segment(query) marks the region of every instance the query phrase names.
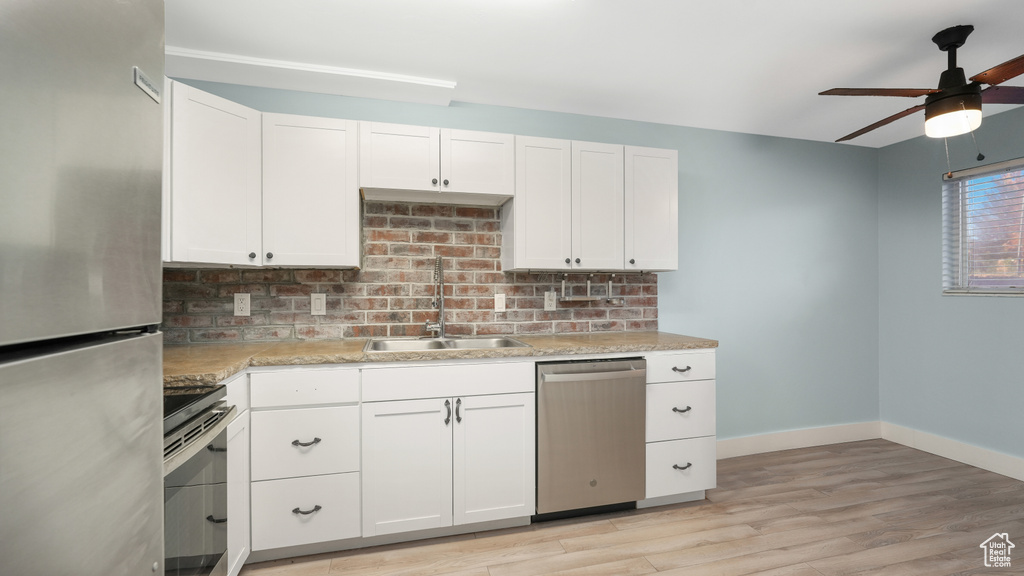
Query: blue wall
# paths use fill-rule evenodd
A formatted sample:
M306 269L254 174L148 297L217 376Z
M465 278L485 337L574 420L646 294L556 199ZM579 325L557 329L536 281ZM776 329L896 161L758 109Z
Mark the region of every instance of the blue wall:
M879 419L878 376L878 152L873 149L566 114L457 103L440 107L190 81L192 85L262 111L301 114L468 129L678 149L680 177L680 270L659 275L660 328L665 331L718 339L718 429L720 439Z
M879 296L880 360L879 371L881 420L1024 458L1024 299L1013 297L941 296L941 175L948 170L943 142L921 137L881 149L879 155ZM977 163L974 145L968 135L949 139L952 170L1024 157L1024 107L986 118L975 136L987 159Z

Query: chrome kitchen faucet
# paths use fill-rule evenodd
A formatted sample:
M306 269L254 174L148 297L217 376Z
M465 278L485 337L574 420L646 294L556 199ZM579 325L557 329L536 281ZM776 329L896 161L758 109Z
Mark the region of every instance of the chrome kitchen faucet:
M443 265L441 256L437 256L435 260L434 271L434 297L432 303L432 307L439 309L438 321L434 322L430 321L425 321L425 330L434 333L435 337L445 338L444 293Z

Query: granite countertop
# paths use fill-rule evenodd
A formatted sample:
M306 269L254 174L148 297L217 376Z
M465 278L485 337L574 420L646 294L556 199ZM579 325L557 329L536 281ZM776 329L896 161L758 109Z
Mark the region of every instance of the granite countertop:
M272 366L463 359L549 356L714 348L718 346L718 341L661 332L619 332L555 335L513 336L532 347L517 348L379 352L365 353L363 349L367 339L355 339L268 343L168 345L164 347L164 387L177 387L215 384L251 366Z

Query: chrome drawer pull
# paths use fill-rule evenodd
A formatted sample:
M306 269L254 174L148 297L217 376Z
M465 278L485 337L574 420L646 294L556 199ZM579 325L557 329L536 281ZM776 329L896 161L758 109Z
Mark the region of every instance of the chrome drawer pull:
M685 470L691 467L692 467L692 463L688 463L684 466L680 467L679 465L675 464L673 464L673 468L677 470Z
M673 366L672 369L675 372L680 373L684 373L689 371L693 368L690 366L685 366L687 367L681 369L677 367Z
M225 523L227 522L227 518L220 519L216 519L213 515L207 515L206 520L212 523L219 524Z
M301 442L297 439L292 441L291 445L295 446L308 447L319 443L322 441L320 437L315 437L312 441L308 442Z
M451 421L452 412L451 405L450 401L446 399L444 405L447 410L447 415L444 421L446 427Z
M689 412L692 409L691 406L688 406L684 409L680 409L677 407L673 407L672 410L673 412L680 413L680 414Z
M292 513L295 514L308 515L316 512L321 510L323 508L319 505L315 505L313 509L306 511L304 511L297 507L292 510Z

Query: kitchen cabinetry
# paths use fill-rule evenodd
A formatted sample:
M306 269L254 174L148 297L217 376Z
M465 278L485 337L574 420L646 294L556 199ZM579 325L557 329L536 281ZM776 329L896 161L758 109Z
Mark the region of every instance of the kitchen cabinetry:
M363 370L364 400L362 408L363 466L363 537L530 516L535 512L535 474L533 362L502 364L434 366L369 369Z
M169 202L165 200L164 224L169 231L169 249L165 249L165 260L177 262L195 262L225 264L252 264L260 262L253 257L262 253L261 146L261 114L255 110L177 82L172 82L170 96L170 135L169 178L165 182Z
M237 576L250 552L250 413L248 403L248 375L243 374L226 383L228 391L227 404L236 406L237 416L227 425L227 516L228 520L227 529L228 576Z
M263 241L262 263L266 265L291 266L358 267L360 263L360 226L357 172L357 125L356 121L280 114L263 114Z
M520 136L516 138L516 192L513 205L504 207L502 214L503 247L502 264L504 270L609 271L632 270L668 270L677 268L677 168L676 151Z
M359 504L360 500L359 385L359 369L336 369L257 372L250 375L252 414L251 497L252 547L254 551L358 537L360 533Z
M672 500L681 501L703 498L703 491L716 486L715 354L713 349L689 352L651 353L646 356L647 363L646 498L638 507L658 505Z
M238 265L358 267L360 263L360 222L357 173L357 123L353 121L279 114L264 114L177 82L171 83L169 128L170 137L169 178L165 178L165 262Z
M629 270L674 270L678 268L678 168L677 151L673 150L625 146L624 151L624 253L624 269Z
M397 201L494 205L502 204L514 194L514 135L369 122L360 122L360 162L359 183L365 198Z

